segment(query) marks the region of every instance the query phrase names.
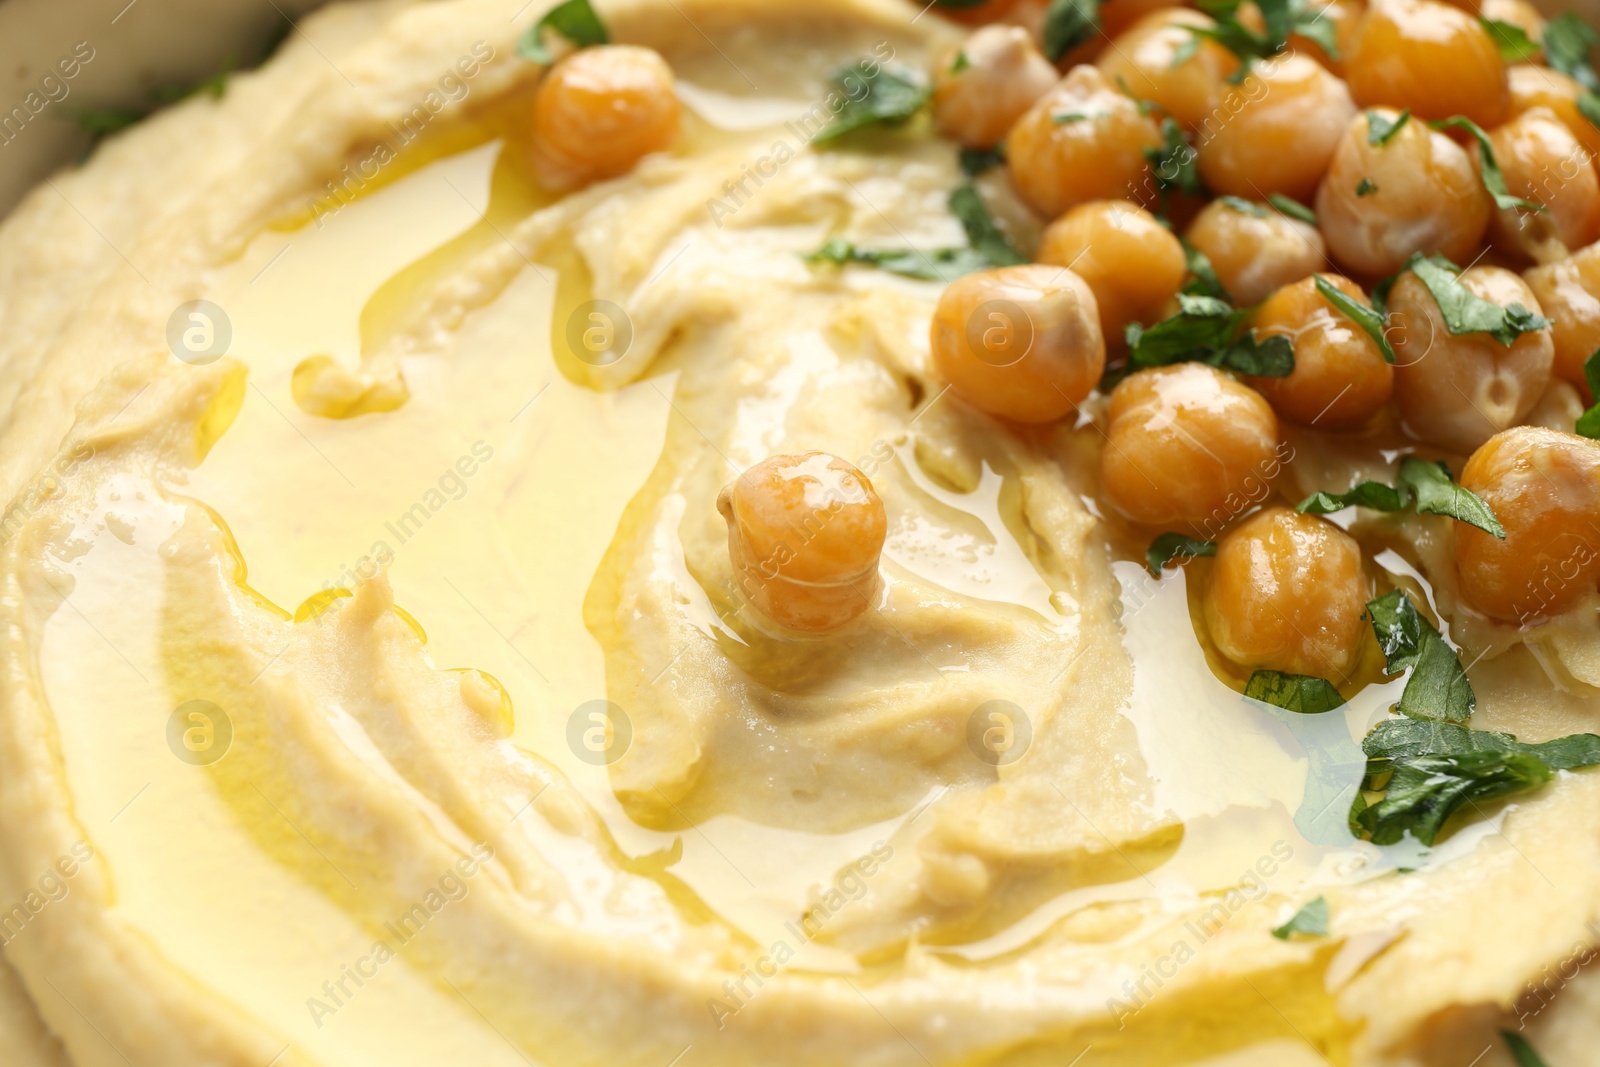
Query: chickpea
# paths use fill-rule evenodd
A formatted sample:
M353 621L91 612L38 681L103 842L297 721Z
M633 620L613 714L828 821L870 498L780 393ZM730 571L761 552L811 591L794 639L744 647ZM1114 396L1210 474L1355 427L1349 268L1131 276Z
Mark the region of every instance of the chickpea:
M1519 114L1535 107L1545 107L1554 112L1588 151L1591 164L1600 151L1600 130L1577 110L1577 100L1580 88L1572 78L1559 72L1535 65L1518 65L1510 68L1508 74L1513 114Z
M1006 16L1016 4L1016 0L981 0L981 2L965 7L938 5L935 10L944 17L963 24L976 25L994 22Z
M1100 7L1101 30L1107 39L1114 41L1138 23L1157 11L1175 7L1173 0L1105 0ZM1035 0L1041 3L1045 0Z
M1307 56L1287 54L1258 64L1239 86L1228 88L1196 133L1199 175L1215 193L1258 199L1277 192L1301 200L1310 200L1356 109L1343 82Z
M1221 539L1202 602L1209 635L1223 655L1243 667L1320 677L1337 683L1348 679L1362 648L1368 627L1364 617L1372 587L1361 566L1361 551L1356 541L1332 522L1275 505L1252 516Z
M1006 140L1011 180L1021 198L1040 215L1053 218L1085 200L1120 198L1147 185L1148 165L1144 152L1163 143L1155 120L1141 113L1138 104L1093 66L1079 65L1030 108L1012 128Z
M1291 34L1288 45L1291 50L1308 55L1333 73L1342 77L1345 70L1345 57L1349 54L1361 20L1365 16L1366 6L1363 0L1312 0L1306 6L1306 11L1317 19L1329 22L1334 28L1339 57L1330 57L1318 43L1300 34Z
M1435 0L1374 0L1359 28L1345 66L1351 92L1360 105L1405 108L1423 119L1441 119L1460 114L1486 128L1500 124L1509 114L1510 101L1504 66L1496 43L1475 15Z
M1223 285L1239 306L1257 304L1278 288L1304 278L1327 264L1324 238L1316 227L1260 205L1257 211L1242 210L1239 206L1219 199L1211 202L1196 216L1185 235L1189 243L1208 258Z
M967 148L986 149L1001 141L1015 121L1058 82L1055 67L1038 51L1027 31L1017 26L990 25L972 34L960 48L943 59L934 80L933 103L936 120L942 132Z
M1186 128L1195 128L1210 112L1214 101L1225 87L1225 79L1238 70L1239 62L1229 50L1210 38L1197 38L1190 28L1214 27L1215 20L1193 9L1173 7L1154 11L1112 41L1096 64L1115 83L1119 78L1137 95L1156 104ZM1181 49L1194 48L1193 54L1180 63L1174 63Z
M657 52L635 46L608 45L578 50L556 64L545 76L534 98L532 122L532 153L541 181L553 188L569 188L628 173L645 155L670 150L678 138L680 113L672 71Z
M1546 317L1552 320L1551 334L1553 343L1555 375L1577 387L1581 395L1593 404L1583 366L1600 345L1600 245L1592 245L1576 252L1569 259L1533 268L1525 272L1524 279L1537 298Z
M1246 380L1266 398L1280 416L1300 424L1335 430L1356 428L1368 422L1389 401L1394 385L1393 367L1386 362L1378 345L1367 333L1329 303L1317 289L1313 276L1278 290L1257 309L1252 319L1258 337L1288 336L1294 346L1295 368L1287 378L1252 377ZM1325 273L1321 277L1361 305L1370 304L1360 287L1348 278Z
M1101 455L1101 491L1107 502L1128 518L1143 525L1175 527L1182 524L1207 537L1261 497L1280 469L1278 424L1270 406L1258 393L1205 363L1189 362L1135 372L1118 385L1110 397L1106 438Z
M1472 455L1463 469L1461 483L1485 500L1507 531L1504 541L1466 525L1457 525L1455 559L1462 598L1481 613L1502 621L1526 624L1568 612L1596 590L1600 571L1600 445L1577 436L1546 428L1522 426L1495 435Z
M1473 158L1450 138L1411 118L1382 145L1369 144L1369 115L1363 111L1352 120L1333 158L1316 200L1316 211L1329 249L1337 263L1358 275L1380 277L1396 273L1414 253L1440 254L1456 262L1468 261L1477 254L1495 205L1482 185ZM1393 123L1400 113L1384 107L1372 111ZM1356 192L1364 179L1376 187L1362 196Z
M1484 19L1506 23L1524 30L1531 41L1537 44L1543 40L1546 23L1538 9L1524 0L1483 0L1478 12ZM1529 59L1533 62L1543 62L1542 50Z
M1553 348L1549 329L1521 334L1509 348L1485 333L1450 335L1431 292L1409 271L1394 284L1388 303L1392 323L1391 342L1396 351L1395 398L1407 427L1421 439L1458 452L1469 453L1495 434L1521 422L1537 403L1551 380ZM1536 314L1542 310L1530 287L1517 275L1499 267L1479 266L1463 271L1458 280L1470 293L1502 307L1518 302Z
M1089 285L1073 271L1054 266L1022 265L969 274L952 283L939 298L930 337L933 362L957 394L975 407L992 415L1028 423L1053 422L1072 412L1091 393L1104 369L1105 347L1095 295Z
M751 467L719 493L717 507L727 522L730 558L740 585L760 612L788 629L815 633L838 629L872 607L883 584L877 568L888 528L884 505L866 475L844 460L822 452L775 455Z
M1185 255L1178 239L1146 210L1128 201L1091 201L1074 207L1046 229L1035 258L1041 263L1069 268L1086 282L1096 298L1102 335L1114 344L1122 338L1126 326L1133 321L1149 322L1161 316L1162 305L1176 294L1186 275Z
M1553 110L1538 106L1524 112L1489 133L1495 156L1512 195L1545 205L1542 212L1501 208L1493 217L1492 234L1501 248L1544 262L1565 258L1570 250L1589 244L1600 236L1600 181L1585 149Z

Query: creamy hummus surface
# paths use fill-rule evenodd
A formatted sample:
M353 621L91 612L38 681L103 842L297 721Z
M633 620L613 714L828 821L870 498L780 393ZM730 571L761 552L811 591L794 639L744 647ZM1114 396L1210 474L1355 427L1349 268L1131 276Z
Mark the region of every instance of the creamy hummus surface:
M1059 428L1010 429L950 397L929 359L929 323L941 286L863 269L817 270L802 257L836 235L865 246L961 244L945 198L963 179L954 146L911 125L864 149L808 144L830 108L828 75L863 56L924 70L958 31L920 6L884 0L619 0L599 6L616 40L653 47L671 63L685 109L682 145L623 176L558 198L531 182L520 126L537 73L515 44L542 13L510 0L338 4L307 20L267 66L153 118L38 190L0 228L0 582L0 1062L10 1065L903 1065L1509 1065L1498 1030L1524 1028L1552 1065L1594 1063L1600 986L1586 965L1600 934L1600 777L1581 771L1475 813L1431 851L1376 846L1350 836L1362 737L1398 698L1400 681L1374 685L1324 717L1271 715L1217 678L1195 640L1182 571L1157 580L1112 544L1094 504L1095 410ZM809 450L844 456L873 480L889 516L878 606L841 631L796 642L743 611L717 493L768 454ZM1600 726L1600 639L1592 611L1535 642L1483 638L1474 725L1538 741ZM1383 567L1453 605L1442 518L1391 519ZM1308 493L1351 460L1291 433L1284 477ZM1269 932L1319 895L1329 905L1327 937L1278 939ZM977 183L1013 233L1038 225L992 173ZM583 337L613 330L600 360Z

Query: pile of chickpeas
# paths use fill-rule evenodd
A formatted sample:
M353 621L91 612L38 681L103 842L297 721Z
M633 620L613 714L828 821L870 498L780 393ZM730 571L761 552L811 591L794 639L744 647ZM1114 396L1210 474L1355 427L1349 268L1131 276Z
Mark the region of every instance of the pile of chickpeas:
M1600 345L1600 132L1580 110L1580 85L1536 56L1508 64L1484 19L1514 25L1540 43L1546 23L1525 0L1482 0L1481 11L1431 0L1309 0L1333 28L1336 53L1297 33L1278 54L1243 60L1203 31L1217 23L1202 11L1139 0L1106 0L1099 33L1053 63L1040 51L1042 0L991 0L944 12L973 26L964 43L931 71L933 116L941 134L973 152L998 150L1014 193L1047 224L1030 263L967 274L944 289L930 327L933 363L959 401L1004 423L1037 425L1072 420L1100 433L1099 496L1123 527L1147 539L1169 530L1217 542L1203 593L1204 620L1214 646L1234 664L1348 682L1370 637L1363 607L1378 590L1359 543L1339 525L1254 491L1286 469L1285 423L1392 464L1403 453L1440 459L1496 513L1505 538L1447 520L1460 605L1490 621L1531 628L1572 610L1600 590L1600 444L1572 433L1574 414L1593 404L1584 364ZM835 456L773 456L723 491L732 560L762 614L797 632L835 631L868 610L882 588L876 570L886 531L883 505L866 476ZM655 53L612 46L582 51L552 69L534 105L535 161L556 186L617 175L677 136L670 71ZM1171 317L1204 263L1258 339L1287 338L1295 365L1283 378L1235 374L1199 360L1129 369L1125 331ZM1471 295L1549 320L1505 343L1486 333L1452 334L1430 289L1406 267L1415 254L1448 258ZM1325 295L1329 286L1364 308L1381 282L1387 290L1383 335L1395 356ZM1484 129L1508 192L1540 210L1500 208L1486 185L1483 151L1458 116ZM1200 185L1176 188L1157 166L1170 160L1174 123ZM785 532L815 521L820 507L827 519L795 549ZM1247 2L1233 16L1260 30L1261 14Z

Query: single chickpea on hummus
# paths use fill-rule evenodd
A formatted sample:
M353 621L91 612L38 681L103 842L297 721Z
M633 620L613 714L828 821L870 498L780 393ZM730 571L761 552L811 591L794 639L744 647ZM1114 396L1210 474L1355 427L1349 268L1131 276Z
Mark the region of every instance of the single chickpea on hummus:
M1585 1067L1600 1059L1600 212L1598 32L1576 14L1497 0L1477 12L1429 0L1271 0L1168 8L1142 0L431 0L354 0L309 14L271 57L110 136L0 221L0 803L0 1062L10 1067L746 1067L1470 1067Z

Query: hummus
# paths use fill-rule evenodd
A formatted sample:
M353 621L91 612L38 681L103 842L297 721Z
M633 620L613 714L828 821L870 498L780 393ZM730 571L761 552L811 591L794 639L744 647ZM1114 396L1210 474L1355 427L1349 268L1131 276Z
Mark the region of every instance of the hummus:
M18 1065L564 1065L1061 1064L1509 1064L1495 1031L1525 1025L1552 1064L1592 1063L1600 985L1585 966L1600 935L1600 777L1580 772L1477 814L1427 855L1355 841L1344 823L1362 771L1358 741L1399 695L1394 681L1309 724L1248 704L1213 674L1193 636L1183 574L1153 580L1112 543L1092 505L1095 425L1010 430L947 397L926 349L937 286L866 271L816 272L801 257L835 234L867 246L960 244L944 198L962 180L954 147L913 126L862 150L808 145L829 107L828 74L864 55L921 69L956 37L948 23L892 0L622 0L601 6L615 39L652 46L672 63L687 110L683 147L623 178L555 199L530 181L520 126L537 72L514 47L541 12L502 0L337 5L308 20L267 67L152 119L33 194L0 231L0 488L11 501L0 542L0 1060ZM889 511L881 608L833 636L781 640L742 611L715 496L735 474L771 453L814 449L847 457L872 478ZM1471 671L1478 726L1536 740L1597 728L1600 638L1590 620L1535 645L1502 639ZM1449 616L1442 519L1411 516L1378 562L1400 578L1428 579ZM1288 477L1309 492L1347 459L1291 438ZM1329 903L1329 937L1279 940L1268 932L1318 895ZM983 192L1020 233L1036 224L996 177Z

